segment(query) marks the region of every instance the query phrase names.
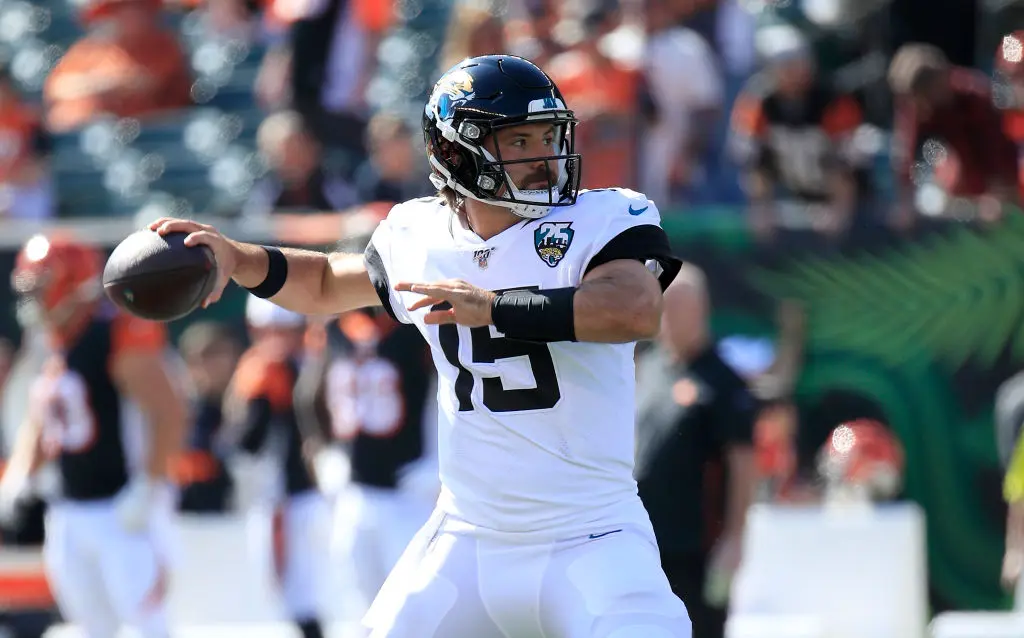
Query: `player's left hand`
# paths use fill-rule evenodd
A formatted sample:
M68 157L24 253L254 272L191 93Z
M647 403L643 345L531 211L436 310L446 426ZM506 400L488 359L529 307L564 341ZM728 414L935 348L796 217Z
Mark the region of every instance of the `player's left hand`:
M398 291L408 291L426 296L409 306L408 310L413 311L447 302L451 307L447 309L432 310L424 318L425 324L457 324L472 327L488 326L492 324L492 304L495 297L495 293L474 286L462 280L451 279L430 283L399 282L394 288Z

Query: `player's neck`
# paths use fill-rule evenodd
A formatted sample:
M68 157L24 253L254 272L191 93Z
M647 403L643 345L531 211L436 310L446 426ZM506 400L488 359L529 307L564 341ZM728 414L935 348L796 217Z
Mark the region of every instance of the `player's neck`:
M515 225L522 220L507 208L473 200L467 198L464 202L461 213L459 217L464 225L482 239L486 241Z

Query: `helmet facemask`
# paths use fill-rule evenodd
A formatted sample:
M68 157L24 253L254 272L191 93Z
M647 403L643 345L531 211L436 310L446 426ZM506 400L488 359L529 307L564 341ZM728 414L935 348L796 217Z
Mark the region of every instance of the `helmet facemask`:
M571 111L564 109L549 109L523 116L494 118L476 117L471 113L461 118L457 116L447 121L437 116L435 130L440 136L427 131L428 155L433 171L431 180L437 188L449 187L462 196L489 204L507 208L520 217L535 219L547 215L553 207L574 205L579 190L581 159L574 151L574 132L577 121ZM502 158L500 144L493 144L494 153L483 143L501 131L526 124L542 124L548 122L553 125L555 155L510 159ZM544 174L541 180L548 185L543 188L520 188L507 170L514 165L542 163Z

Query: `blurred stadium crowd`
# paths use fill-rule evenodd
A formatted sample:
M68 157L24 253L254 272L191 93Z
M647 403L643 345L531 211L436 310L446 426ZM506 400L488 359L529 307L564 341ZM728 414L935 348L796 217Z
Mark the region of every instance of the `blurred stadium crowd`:
M838 249L876 232L911 235L919 224L998 223L1018 210L1024 189L1024 29L1024 3L1019 1L921 0L1 0L0 22L0 221L13 223L4 247L13 256L29 233L68 222L124 220L123 230L165 215L224 220L260 239L319 246L360 242L391 203L432 194L419 128L423 102L439 73L467 56L504 52L528 57L550 73L582 123L577 129L584 188L635 187L657 203L667 224L728 219L746 228L759 246L782 251L795 234ZM739 566L743 515L752 501L809 502L852 484L881 500L900 495L905 448L875 407L839 396L806 419L824 424L808 444L799 442L792 394L801 372L808 316L796 301L777 306L774 339L720 339L709 328L715 292L696 269L679 297L666 303L665 339L639 348L638 480L653 517L673 586L689 605L698 637L721 636L729 579ZM410 480L406 464L429 457L429 423L398 452L378 445L397 426L384 417L428 422L430 370L421 348L398 344L425 360L393 361L415 395L388 399L389 373L365 368L365 354L393 336L377 316L306 321L237 305L225 314L208 313L171 331L179 375L193 397L188 447L177 465L184 513L213 516L241 508L252 468L230 468L217 439L227 397L245 383L295 411L294 422L319 423L289 444L309 461L317 428L347 443L316 478L336 485L351 477L372 489L404 489L429 502L429 468ZM24 318L0 337L0 381L9 378L2 423L9 443L25 405L24 380L33 364L33 324ZM319 362L309 388L292 381L246 381L245 350L277 329L297 360ZM383 549L348 548L394 560L422 503L375 522L403 528ZM1024 559L1024 514L1019 512L1018 554L1008 558L1003 579L1015 583ZM37 544L42 529L30 524L5 531L9 544ZM108 233L78 238L108 248L118 239ZM383 454L393 474L373 476ZM958 606L940 596L931 600L936 610ZM675 447L659 436L666 428L678 434ZM1001 446L1008 464L1016 434ZM709 400L700 393L707 387L723 392ZM675 475L664 465L694 469ZM1023 419L1010 415L1014 434Z

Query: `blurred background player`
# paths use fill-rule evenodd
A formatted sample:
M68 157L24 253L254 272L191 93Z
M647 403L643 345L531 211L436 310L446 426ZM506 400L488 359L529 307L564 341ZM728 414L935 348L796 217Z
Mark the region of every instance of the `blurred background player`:
M335 510L332 545L339 566L349 566L364 606L371 602L414 534L425 524L435 504L440 488L436 455L436 409L433 404L434 374L427 346L415 327L398 323L380 309L363 309L344 314L327 325L327 345L312 383L318 386L316 397L326 418L303 419L313 427L304 427L311 454L319 456L325 444L339 446L347 458L350 471L348 488L339 495Z
M755 491L753 432L759 406L743 379L721 359L709 333L709 305L702 272L693 266L685 266L665 292L659 347L644 357L638 368L637 462L635 471L640 496L649 512L661 552L661 562L674 592L685 602L696 638L719 638L724 635L728 582L739 563L745 516Z
M175 461L175 478L180 487L179 511L195 513L225 513L230 509L231 487L230 475L216 445L223 421L223 404L225 395L243 347L229 326L213 321L200 321L189 326L179 338L178 348L185 365L186 373L192 393L191 427L185 445L185 450Z
M241 357L226 396L222 444L238 452L234 463L236 492L239 507L246 510L251 518L250 539L256 552L264 552L268 518L274 562L286 609L305 638L320 638L324 635L318 617L318 572L323 561L319 533L324 503L303 456L294 403L294 391L303 364L305 317L251 295L246 305L246 317L252 344Z
M31 476L48 460L55 461L61 481L48 511L44 555L49 579L63 616L91 638L115 636L122 625L134 626L145 638L168 637L164 599L167 585L170 518L173 510L173 496L168 480L170 462L179 447L186 420L186 406L179 388L172 380L165 355L166 337L163 326L121 314L100 298L100 255L92 248L68 239L35 235L18 254L12 286L33 308L49 342L50 356L32 384L27 414L0 486L0 504L7 513L28 489Z
M823 495L826 503L877 502L890 501L898 497L902 489L904 468L904 452L901 442L888 427L875 419L858 419L836 426L818 455L818 470L823 483Z

